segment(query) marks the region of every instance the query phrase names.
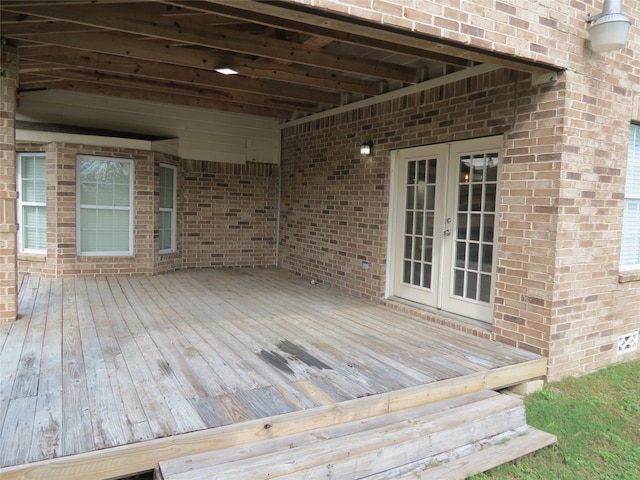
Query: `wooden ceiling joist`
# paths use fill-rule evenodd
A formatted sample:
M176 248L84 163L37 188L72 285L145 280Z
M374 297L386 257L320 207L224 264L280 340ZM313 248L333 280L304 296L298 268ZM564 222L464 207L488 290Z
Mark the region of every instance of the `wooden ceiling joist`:
M10 5L6 8L13 12L80 24L109 30L135 34L163 40L176 41L193 45L306 65L412 83L416 81L415 70L405 67L377 62L310 49L290 42L240 33L235 30L221 27L206 29L202 27L183 25L170 18L157 17L152 23L143 17L115 16L112 12L118 8L107 5L77 5L72 9L55 4L47 6L29 7L14 7Z
M288 1L226 0L56 0L2 0L0 22L3 40L17 46L20 60L19 90L56 88L160 102L202 107L289 120L374 98L460 71L470 71L481 65L505 67L532 73L547 72L550 67L448 40L386 26ZM231 66L238 74L227 78L214 70L221 65Z

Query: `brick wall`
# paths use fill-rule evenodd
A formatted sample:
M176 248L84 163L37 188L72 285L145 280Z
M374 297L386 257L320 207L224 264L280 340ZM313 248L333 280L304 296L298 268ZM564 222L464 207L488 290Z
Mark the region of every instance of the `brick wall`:
M399 0L292 0L300 3L381 23L567 69L557 84L539 89L520 84L515 122L505 139L501 226L494 336L503 341L549 356L549 379L589 372L611 363L640 356L639 352L617 355L618 336L640 330L640 272L619 275L618 266L629 122L638 119L640 87L640 24L640 2L623 1L623 11L633 22L628 46L619 52L597 54L589 50L586 14L601 12L603 1L595 0L565 2L504 0L497 2L451 2L423 1L410 3ZM399 139L409 135L404 124L380 117L371 129L383 128L378 137L388 135ZM467 120L461 117L455 120L469 138L473 136ZM414 145L433 142L429 132L412 140ZM304 229L300 231L285 240L304 239ZM370 297L372 287L352 289ZM383 262L378 260L376 274L383 277ZM294 244L294 250L311 255L303 248ZM343 128L355 134L352 127L343 123ZM331 152L340 152L339 146L333 146ZM379 294L379 284L372 289Z
M374 299L382 299L385 287L390 164L389 155L391 150L507 133L514 122L516 90L523 81L522 74L500 70L391 101L284 129L282 144L282 186L279 261L282 266L301 275L334 285L350 293ZM363 159L359 153L359 144L369 139L374 139L373 155ZM363 270L361 264L366 261L371 264L370 270Z
M156 220L154 154L150 152L64 143L34 144L20 143L17 148L19 152L45 152L47 157L47 256L19 254L19 271L49 276L72 276L146 274L154 273L154 262L157 250L154 244L154 228ZM103 157L131 159L134 161L134 257L114 257L78 256L76 215L77 211L76 185L77 181L77 155L93 155Z
M257 267L274 266L276 262L276 236L278 196L278 167L274 165L254 164L241 165L185 160L184 164L183 197L182 251L184 268L225 267Z
M2 72L0 79L0 322L15 321L17 314L17 282L16 255L17 251L16 238L16 193L15 128L16 89L18 81L18 62L17 49L11 46L2 44L0 48L0 65Z
M184 268L199 268L225 266L262 267L275 265L278 181L278 167L273 165L251 164L247 166L184 160L154 152L61 143L37 144L19 143L18 152L45 152L47 156L47 194L48 246L46 255L18 254L19 272L50 276L74 276L152 274ZM76 196L77 154L134 159L134 255L130 257L77 256ZM177 165L177 202L176 253L159 255L159 163Z
M613 119L615 108L608 106L611 113L595 131L582 127L578 132L571 127L589 117L589 109L600 108L609 100L595 100L594 93L577 95L579 75L568 73L553 85L532 88L528 76L503 70L390 102L283 129L283 173L280 262L283 267L363 297L380 299L384 295L389 191L389 152L395 149L502 133L505 139L501 185L501 215L494 329L494 338L550 357L550 378L583 373L630 356L618 357L615 346L620 334L640 329L638 282L619 283L617 264L619 255L625 156L626 103L618 106L619 118ZM362 160L357 151L360 142L374 138L374 156ZM464 330L458 323L431 315L433 320ZM372 263L371 270L362 270L363 260ZM594 135L603 146L594 149ZM576 94L585 107L578 108Z

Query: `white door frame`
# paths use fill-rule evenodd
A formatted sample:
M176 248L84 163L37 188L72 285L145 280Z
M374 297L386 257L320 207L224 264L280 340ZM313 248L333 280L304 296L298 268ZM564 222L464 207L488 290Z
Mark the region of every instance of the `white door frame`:
M460 155L495 152L501 157L503 145L503 136L495 136L405 149L391 152L390 188L385 298L398 297L434 308L492 324L495 287L495 281L497 250L500 183L501 161L498 165L493 240L491 283L491 296L489 304L452 296L457 224L458 167ZM433 276L438 282L433 291L423 289L420 293L421 302L413 295L403 295L404 290L400 286L398 269L402 269L403 252L402 230L405 224L405 211L403 205L399 205L400 201L406 201L405 183L406 171L404 163L400 169L400 162L415 159L434 158L438 157L437 187L436 194L438 207L435 213L434 250L438 251L438 258L433 258ZM447 217L453 220L451 224L446 224ZM444 234L444 230L449 230L449 235Z

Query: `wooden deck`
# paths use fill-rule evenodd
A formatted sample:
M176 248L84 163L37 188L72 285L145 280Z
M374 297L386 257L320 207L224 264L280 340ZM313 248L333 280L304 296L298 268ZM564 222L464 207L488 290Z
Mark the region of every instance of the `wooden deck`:
M332 413L374 408L391 410L390 402L411 403L415 395L439 397L438 390L421 390L426 384L450 391L454 382L463 392L501 387L545 374L546 361L534 354L461 333L322 287L277 269L183 271L150 277L52 279L26 277L19 295L19 322L0 325L0 467L1 478L73 478L110 478L154 468L158 461L191 451L189 442L229 441L229 426L270 428L262 419L289 417L313 422ZM100 472L88 465L97 463L104 459Z

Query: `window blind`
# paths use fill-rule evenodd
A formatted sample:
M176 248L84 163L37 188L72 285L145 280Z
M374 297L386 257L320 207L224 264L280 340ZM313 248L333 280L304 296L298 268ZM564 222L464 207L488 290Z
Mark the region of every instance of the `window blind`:
M631 124L631 128L625 188L625 201L624 210L621 255L620 264L622 269L640 268L640 125Z

